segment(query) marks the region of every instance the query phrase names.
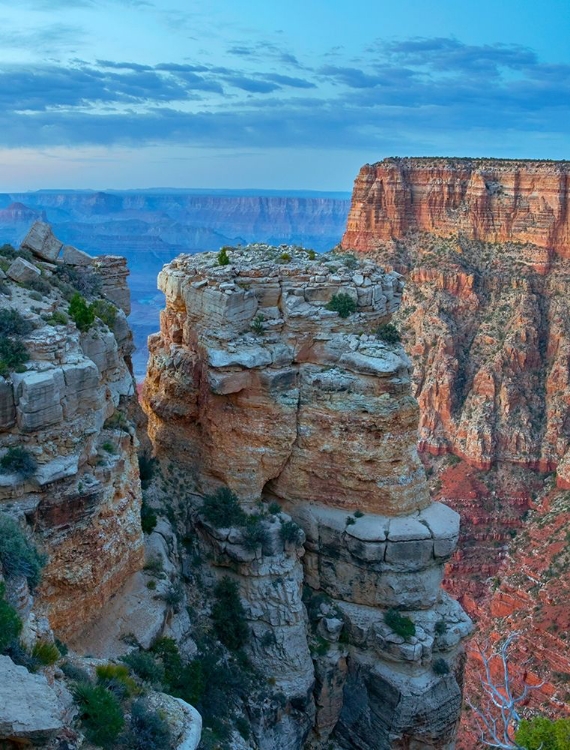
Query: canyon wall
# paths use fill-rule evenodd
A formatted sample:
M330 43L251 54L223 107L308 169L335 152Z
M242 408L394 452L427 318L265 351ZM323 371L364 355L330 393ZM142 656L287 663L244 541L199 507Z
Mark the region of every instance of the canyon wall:
M250 716L257 747L266 750L312 748L452 748L460 708L463 661L462 641L470 631L470 620L441 588L443 569L457 542L459 516L444 505L430 502L425 476L415 448L419 406L410 394L410 364L401 346L382 341L374 332L398 309L403 286L398 273L385 273L369 260L347 266L335 255L322 258L302 250L259 246L229 250L229 264L220 266L216 255L181 256L166 266L158 278L167 299L160 330L149 342L150 360L142 397L157 458L168 462L179 486L192 493L195 502L187 532L205 544L213 578L229 574L238 585L252 635L247 653L287 700L269 721ZM221 487L232 489L252 521L266 528L257 544L247 543L247 528L219 528L204 516L200 498L215 498ZM349 313L345 318L329 308L336 294L349 299ZM394 629L394 618L413 630L404 637ZM301 603L303 581L309 620Z
M569 442L568 372L570 333L566 290L570 268L568 263L569 199L567 187L569 165L557 163L463 160L395 159L364 167L357 179L349 222L342 247L372 253L380 262L405 274L408 284L398 319L414 363L414 379L421 412L420 448L436 454L451 451L479 467L488 468L499 460L548 471L559 467L564 483Z
M136 399L130 361L133 344L126 318L129 300L124 259L107 255L95 259L69 246L63 247L46 224L36 223L25 238L19 253L3 248L0 254L2 273L0 308L6 337L23 324L25 331L18 341L27 349L28 359L22 366L6 368L0 381L0 455L5 461L0 478L0 509L29 528L41 549L47 553L48 561L36 599L36 611L46 614L55 633L64 640L76 635L94 619L127 578L142 565L141 497L135 428ZM92 325L79 329L68 312L68 300L78 289L100 305ZM26 472L11 458L15 451L25 456ZM15 322L7 323L10 313L16 316Z
M509 242L530 243L544 250L536 260L538 269L548 261L549 251L566 258L570 253L570 217L568 203L570 164L566 162L552 162L480 159L394 158L363 167L355 182L353 199L342 247L365 251L374 249L379 241L402 237L411 232L425 231L441 237L460 234L472 239L495 243Z
M521 631L513 661L516 681L546 682L530 705L553 716L564 715L563 704L570 672L565 659L565 619L560 610L565 594L563 570L567 564L560 536L567 517L565 489L570 486L569 377L570 364L568 227L569 223L568 162L435 159L389 159L363 168L356 181L348 228L341 245L402 273L407 280L402 305L394 317L414 364L414 390L420 404L419 446L429 473L433 496L450 504L463 518L458 552L447 568L444 585L479 622L482 643L490 644L511 631ZM467 674L468 693L478 693L477 657L471 657ZM475 726L468 714L461 748L473 747Z

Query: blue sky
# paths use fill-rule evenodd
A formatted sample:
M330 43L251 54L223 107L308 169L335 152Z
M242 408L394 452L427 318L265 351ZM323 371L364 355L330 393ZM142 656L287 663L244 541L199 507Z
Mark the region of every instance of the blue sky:
M360 165L392 155L451 155L570 159L570 5L568 0L463 0L354 0L350 3L331 0L61 0L0 0L0 189L177 187L349 190Z

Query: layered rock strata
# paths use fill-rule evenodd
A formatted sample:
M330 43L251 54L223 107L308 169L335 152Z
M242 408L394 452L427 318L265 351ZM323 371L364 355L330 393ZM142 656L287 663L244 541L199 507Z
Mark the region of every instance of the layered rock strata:
M356 180L343 247L366 251L374 249L380 241L401 237L410 232L424 231L443 237L460 234L470 238L493 243L516 242L535 245L542 250L535 259L535 267L541 268L547 265L551 253L564 257L570 256L570 215L568 211L570 164L566 162L553 162L480 159L389 158L375 164L363 166Z
M433 453L453 452L481 468L489 468L498 460L547 471L560 467L561 483L567 482L568 448L570 444L568 398L569 319L566 290L570 269L568 258L568 163L401 159L364 167L356 181L351 216L342 247L370 252L382 263L397 269L408 278L404 302L397 317L414 363L414 379L421 412L420 447Z
M9 269L21 259L11 260L0 298L1 311L14 311L34 329L21 339L30 357L25 366L0 378L0 456L10 456L10 449L23 451L32 467L25 474L7 464L0 475L0 510L33 526L35 540L49 555L37 601L38 611L45 612L54 631L64 640L84 629L128 577L142 565L142 535L140 523L141 493L136 449L138 444L131 415L136 401L130 362L132 338L123 310L109 307L108 325L97 317L88 331L81 331L67 314L68 304L61 290L69 294L75 291L61 278L81 280L88 277L64 272L71 264L57 260L62 245L44 224L34 225L22 246L42 285L36 288L14 282ZM89 263L89 279L97 286L97 265L109 266L109 258ZM111 263L123 266L122 259ZM73 265L81 255L77 250ZM123 283L123 296L129 294Z
M259 499L278 501L303 529L306 537L303 573L298 559L302 539L283 547L283 535L273 534L275 547L248 553L233 530L208 530L220 570L230 567L238 583L253 628L253 658L271 672L302 675L305 690L314 685L315 719L310 699L300 704L289 691L289 707L303 707L295 730L281 734L281 746L261 733L258 747L302 747L305 736L312 747L325 747L329 741L343 748L451 748L461 701L462 641L471 629L467 616L440 589L444 564L456 546L459 516L443 505L430 503L425 477L415 449L418 409L410 393L410 364L402 348L379 340L374 333L398 307L403 289L399 273L384 273L370 261L346 265L334 255L317 258L305 251L254 246L229 252L230 264L222 266L215 255L181 256L163 269L158 281L167 298L159 335L151 336L149 369L143 396L156 453L184 469L195 492L208 493L225 484L238 495L246 509L254 510ZM415 624L415 635L404 639L387 626L385 614L397 608ZM299 602L303 577L311 593L311 636ZM352 300L353 313L344 318L330 308L340 293ZM279 655L273 655L263 632L277 623ZM308 657L308 640L313 646L313 665Z

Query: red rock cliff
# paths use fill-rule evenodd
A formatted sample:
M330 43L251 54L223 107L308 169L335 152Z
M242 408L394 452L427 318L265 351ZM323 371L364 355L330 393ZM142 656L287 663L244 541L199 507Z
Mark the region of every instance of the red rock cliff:
M365 251L375 249L380 241L400 238L412 231L426 231L442 237L460 233L468 238L491 242L515 242L530 243L565 257L570 256L570 240L569 185L570 163L479 159L391 159L362 167L355 183L352 204L342 244L344 248Z

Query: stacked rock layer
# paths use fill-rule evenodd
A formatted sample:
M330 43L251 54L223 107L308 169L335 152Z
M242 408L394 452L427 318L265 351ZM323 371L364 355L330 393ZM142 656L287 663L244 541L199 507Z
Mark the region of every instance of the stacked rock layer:
M37 222L22 244L22 256L2 263L7 266L0 302L1 312L14 311L34 328L23 340L30 358L22 372L11 372L0 379L0 456L10 455L10 449L25 452L34 468L25 474L5 467L0 476L0 509L33 529L35 542L48 553L36 610L45 612L54 631L64 640L77 634L90 623L130 575L142 565L142 535L140 523L141 495L133 417L136 401L130 362L132 337L123 309L109 306L109 326L98 318L88 331L80 331L67 313L69 305L63 293L73 294L70 278L83 287L88 279L98 289L102 271L104 293L128 307L128 290L124 282L126 271L124 259L105 256L95 259L67 245L60 260L61 243L54 237L48 225ZM35 279L37 291L29 283Z
M456 546L459 516L443 505L431 503L416 449L418 407L410 392L410 364L401 346L382 341L375 333L398 307L403 289L399 273L384 273L371 261L345 263L336 255L317 257L300 249L252 246L229 251L229 265L219 265L217 255L181 256L162 270L158 282L166 297L160 332L149 340L150 360L143 398L156 453L184 467L195 492L208 493L223 484L233 490L248 509L259 500L276 500L303 528L306 538L303 573L298 565L298 545L284 550L295 559L273 574L276 589L286 577L288 594L295 605L290 615L294 640L282 650L286 660L303 654L304 664L279 665L279 670L303 675L303 683L314 681L315 718L302 737L286 747L298 747L310 728L310 746L323 747L331 739L343 748L451 748L461 703L462 642L471 624L458 605L441 592L443 566ZM309 663L306 632L299 632L297 616L302 577L314 593L327 598L316 615L319 637L331 646ZM258 563L232 552L239 564L234 566L247 609L265 611L261 621L273 622L271 596L261 595ZM405 639L385 623L386 611L397 608L415 623L415 635ZM352 300L354 312L344 319L327 304L341 293ZM217 539L227 553L238 539L228 532ZM267 654L257 647L257 657L267 670Z
M365 251L375 249L380 241L404 236L407 232L422 231L444 236L459 234L482 241L530 243L542 249L534 260L537 268L547 265L550 251L567 258L570 254L570 216L568 206L570 164L566 162L553 162L477 159L391 158L362 168L355 182L352 204L342 247Z

